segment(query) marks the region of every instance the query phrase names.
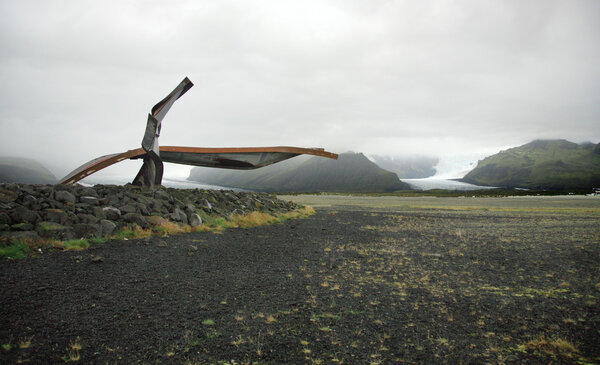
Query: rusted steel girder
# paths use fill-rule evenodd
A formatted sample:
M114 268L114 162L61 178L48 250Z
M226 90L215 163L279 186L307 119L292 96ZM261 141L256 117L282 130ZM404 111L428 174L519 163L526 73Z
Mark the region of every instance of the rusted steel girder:
M158 146L162 120L173 104L178 99L192 87L193 83L186 77L170 94L154 106L149 116L141 148L103 156L94 159L79 167L60 180L59 184L69 184L74 183L100 170L126 159L136 159L143 158L144 162L132 183L138 185L150 187L161 184L164 169L162 161L187 165L235 169L255 169L275 163L303 154L313 155L328 158L337 159L338 155L328 152L321 148L306 148L281 146L275 147L247 147L213 148L170 146Z

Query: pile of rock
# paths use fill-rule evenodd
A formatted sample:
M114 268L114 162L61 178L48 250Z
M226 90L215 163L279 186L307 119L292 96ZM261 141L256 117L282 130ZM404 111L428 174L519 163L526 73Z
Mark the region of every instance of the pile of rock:
M227 218L233 214L242 214L254 211L277 214L299 208L296 204L279 200L274 195L263 193L189 189L175 189L160 187L152 189L134 186L97 185L91 188L79 185L39 185L5 184L0 186L0 239L9 240L16 238L29 239L50 238L63 240L67 239L109 236L117 230L129 225L135 224L143 228L168 220L193 226L202 224L202 216L210 215Z

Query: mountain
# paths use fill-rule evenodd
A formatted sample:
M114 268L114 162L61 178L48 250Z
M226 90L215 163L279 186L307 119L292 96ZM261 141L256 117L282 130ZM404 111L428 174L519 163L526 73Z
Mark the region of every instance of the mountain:
M16 183L39 184L55 184L57 181L56 177L42 165L36 161L31 159L15 157L0 157L0 183Z
M434 166L438 164L439 160L440 159L431 157L419 156L393 157L374 155L370 157L377 165L386 170L396 173L400 179L413 179L426 178L435 175L436 171Z
M537 140L521 146L509 149L481 160L476 167L465 176L462 181L475 184L512 188L524 188L542 190L555 190L559 191L589 189L600 187L600 144L586 143L581 145L564 140Z
M394 173L382 169L360 153L344 153L336 160L317 157L299 156L283 162L254 170L226 170L210 168L196 167L191 170L188 180L192 180L207 184L217 185L258 191L281 192L383 192L410 189L408 185L400 181Z

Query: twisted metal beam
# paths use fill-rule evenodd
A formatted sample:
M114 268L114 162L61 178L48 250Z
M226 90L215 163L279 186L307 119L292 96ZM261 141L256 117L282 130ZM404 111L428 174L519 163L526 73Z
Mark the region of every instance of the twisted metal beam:
M320 148L305 148L280 146L276 147L246 147L212 148L172 146L159 146L159 140L162 120L175 102L193 86L192 82L186 77L171 93L153 107L149 115L142 143L142 148L131 150L121 153L110 154L96 158L80 166L59 181L60 184L69 184L74 183L100 170L126 159L136 159L143 158L143 164L132 183L138 185L150 187L161 184L164 169L162 161L187 165L235 169L255 169L275 163L303 154L313 155L328 158L337 159L337 155Z

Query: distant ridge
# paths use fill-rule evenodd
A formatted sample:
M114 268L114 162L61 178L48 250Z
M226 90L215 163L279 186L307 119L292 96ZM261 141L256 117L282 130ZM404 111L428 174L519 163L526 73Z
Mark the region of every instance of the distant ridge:
M536 140L522 146L513 148L503 151L479 161L477 167L467 174L461 181L475 184L511 188L520 188L561 191L574 190L586 190L600 187L600 144L587 143L578 144L564 140Z
M32 159L16 157L0 157L0 183L14 183L37 184L54 184L58 181L51 172L38 162Z
M306 158L297 157L284 162L258 169L246 171L213 169L198 167L192 169L188 180L196 181L207 184L225 186L257 191L273 192L387 192L411 188L400 180L394 173L384 170L368 159L361 153L344 153L339 155L338 161L316 157Z

